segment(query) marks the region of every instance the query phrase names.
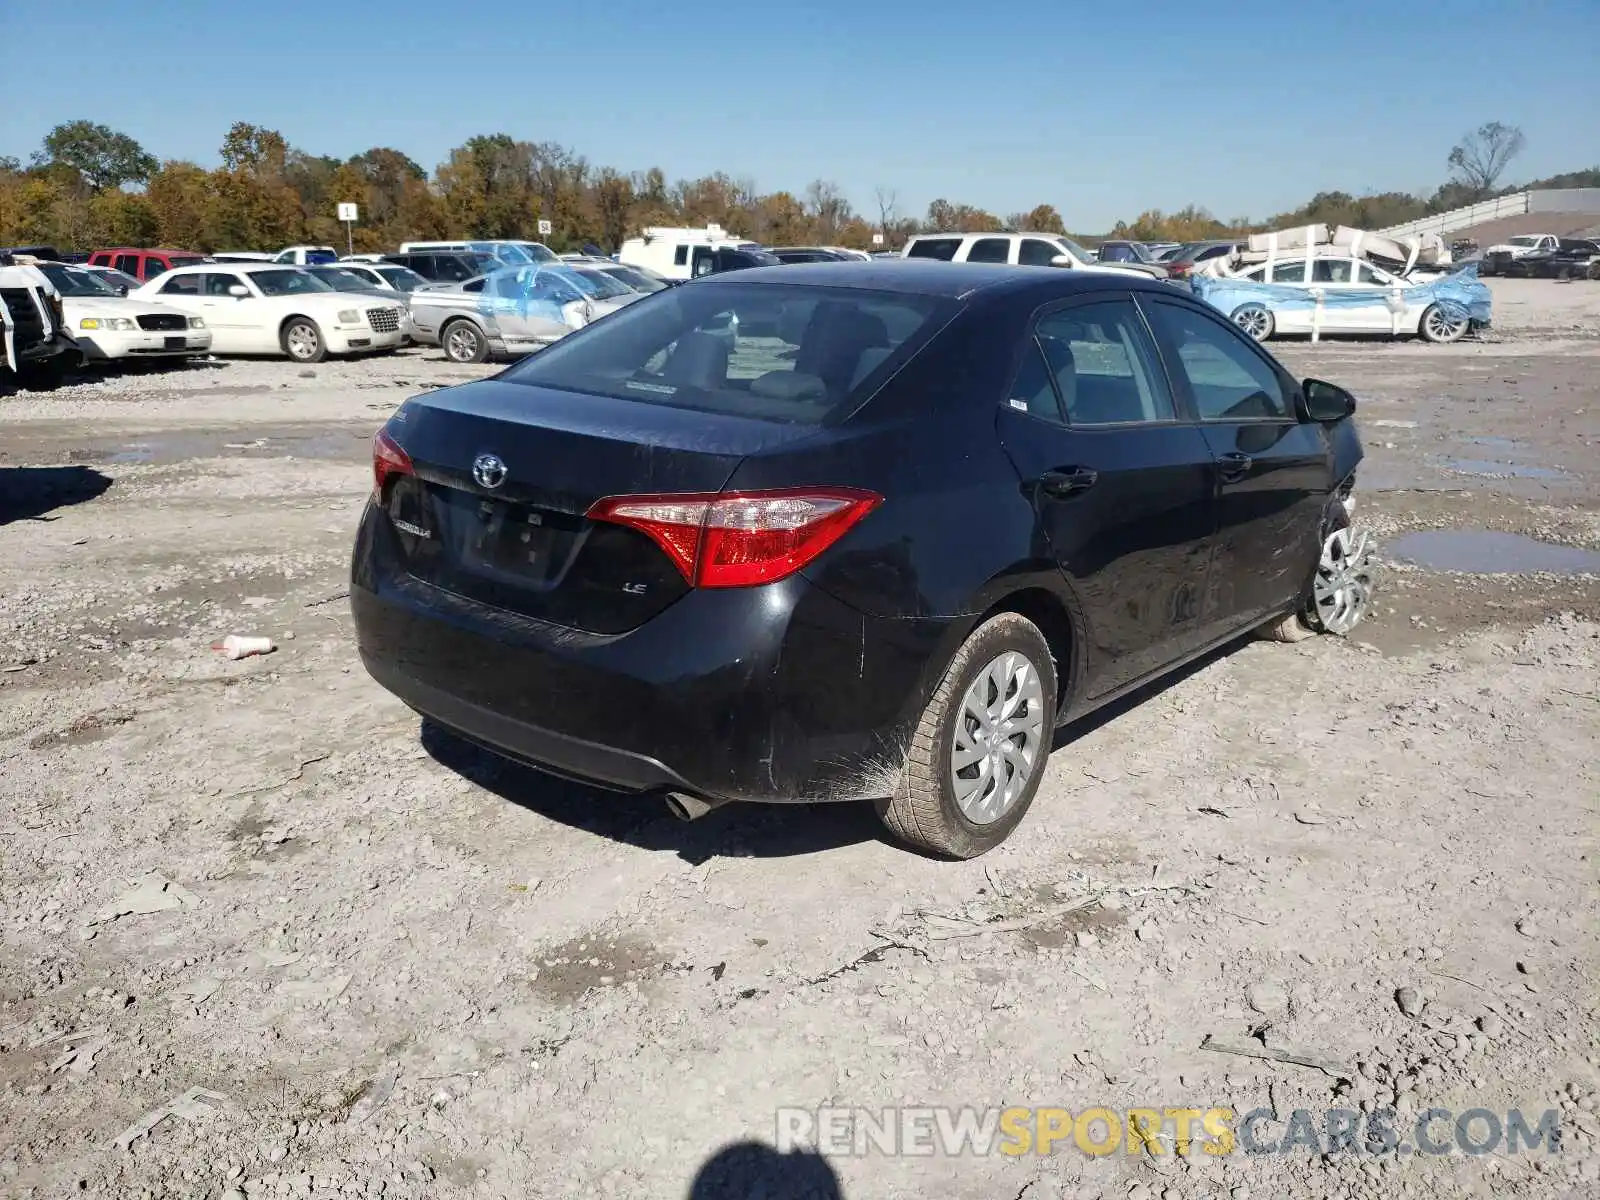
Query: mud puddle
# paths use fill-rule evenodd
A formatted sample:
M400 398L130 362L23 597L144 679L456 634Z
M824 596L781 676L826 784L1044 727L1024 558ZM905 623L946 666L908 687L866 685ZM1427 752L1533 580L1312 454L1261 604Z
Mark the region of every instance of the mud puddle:
M1388 547L1389 556L1398 561L1433 570L1478 574L1526 574L1543 573L1566 574L1600 573L1600 553L1541 541L1521 535L1485 530L1444 530L1409 533L1394 539Z

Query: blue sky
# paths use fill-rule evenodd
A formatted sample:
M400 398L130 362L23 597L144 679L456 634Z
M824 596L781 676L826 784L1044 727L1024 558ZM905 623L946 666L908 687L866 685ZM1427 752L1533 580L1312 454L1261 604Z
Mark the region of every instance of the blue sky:
M398 147L430 170L469 135L497 132L570 145L594 162L631 170L659 164L671 180L721 170L799 193L811 178L830 178L873 217L876 185L896 189L902 215L920 215L936 196L1004 213L1051 202L1074 231L1095 232L1151 206L1171 210L1196 201L1222 217L1280 212L1322 190L1428 190L1444 178L1447 152L1463 132L1491 119L1522 126L1529 146L1510 174L1524 178L1600 164L1600 0L1339 0L1329 4L1018 1L996 8L931 0L814 0L808 5L731 5L694 0L511 4L278 0L242 5L216 0L132 0L83 6L0 0L0 45L34 47L0 72L0 154L26 158L51 126L81 116L136 136L153 154L214 164L227 125L238 119L276 128L302 150L344 157L377 144Z

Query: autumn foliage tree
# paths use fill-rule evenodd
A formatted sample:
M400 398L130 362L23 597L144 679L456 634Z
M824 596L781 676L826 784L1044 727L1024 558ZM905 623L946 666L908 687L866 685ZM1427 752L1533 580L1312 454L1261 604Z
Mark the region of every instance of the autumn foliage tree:
M560 251L595 243L610 249L646 226L719 224L732 233L771 245L836 244L866 249L878 233L892 249L919 231L980 232L1011 230L1064 234L1070 226L1057 208L1047 203L1002 217L969 203L936 198L921 219L901 215L899 194L887 185L875 188L872 212L858 213L837 183L820 176L796 192L761 192L752 178L722 172L673 182L659 166L630 171L595 165L570 147L493 132L468 138L430 172L400 149L376 146L343 158L300 151L275 130L241 121L229 127L213 169L180 159L159 162L130 136L81 119L53 128L27 164L0 157L0 244L49 243L68 251L120 244L153 244L201 250L272 249L299 242L344 244L335 205L354 201L361 214L353 239L361 251L389 250L402 241L459 237L535 239L542 219L555 229L544 240ZM1378 228L1467 203L1498 182L1522 145L1521 131L1491 122L1467 137L1448 157L1453 177L1427 199L1398 192L1359 197L1333 190L1267 220L1219 219L1196 205L1168 213L1152 209L1117 224L1108 236L1183 241L1316 222ZM1579 171L1550 186L1588 186L1600 181L1600 173Z

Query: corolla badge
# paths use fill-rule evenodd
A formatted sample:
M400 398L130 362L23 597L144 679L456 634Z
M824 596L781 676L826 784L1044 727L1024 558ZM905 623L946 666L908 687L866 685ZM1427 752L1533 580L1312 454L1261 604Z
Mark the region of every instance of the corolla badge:
M507 477L507 466L498 456L491 454L481 454L474 459L472 466L472 476L479 485L487 489L494 489L500 487Z

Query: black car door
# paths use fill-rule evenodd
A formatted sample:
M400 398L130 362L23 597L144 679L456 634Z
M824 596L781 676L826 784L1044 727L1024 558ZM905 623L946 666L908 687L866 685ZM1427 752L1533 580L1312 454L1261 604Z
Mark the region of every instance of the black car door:
M1334 483L1332 450L1321 425L1299 420L1298 386L1274 360L1226 320L1198 306L1170 297L1139 297L1155 333L1172 383L1195 416L1213 455L1218 511L1216 546L1202 621L1214 638L1251 625L1290 606L1306 584L1319 555L1322 514Z
M1109 299L1101 292L1093 300L1073 301L1045 310L1035 321L999 425L1001 439L1039 514L1040 555L1054 557L1075 595L1085 629L1083 689L1087 700L1115 691L1200 647L1199 621L1215 521L1210 450L1198 429L1175 403L1144 320L1126 292Z

